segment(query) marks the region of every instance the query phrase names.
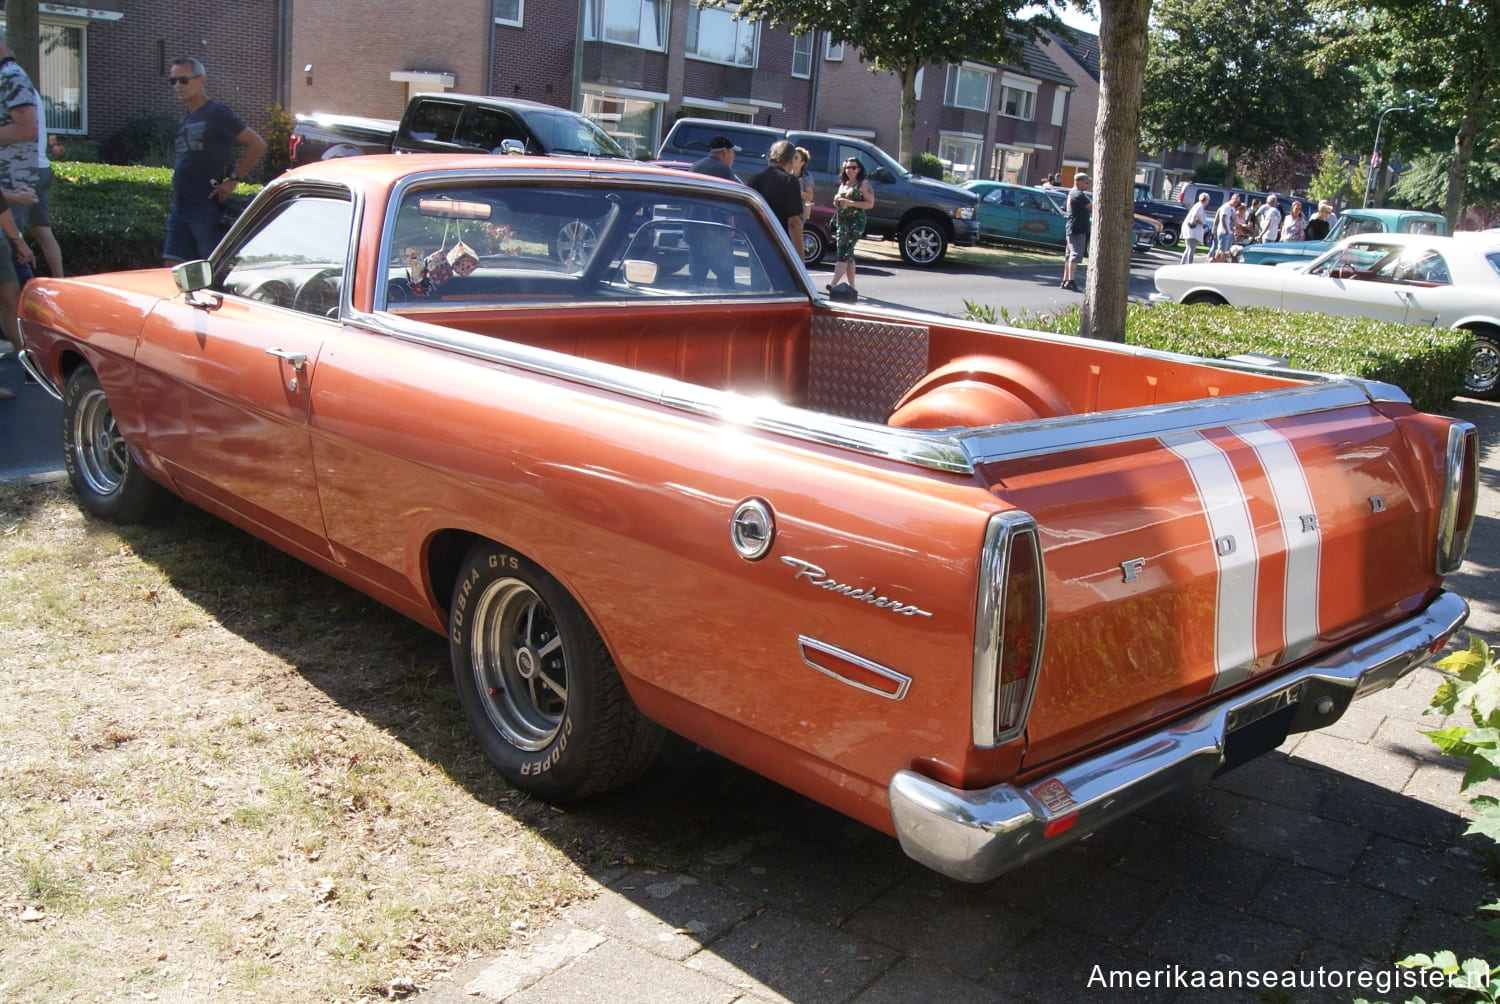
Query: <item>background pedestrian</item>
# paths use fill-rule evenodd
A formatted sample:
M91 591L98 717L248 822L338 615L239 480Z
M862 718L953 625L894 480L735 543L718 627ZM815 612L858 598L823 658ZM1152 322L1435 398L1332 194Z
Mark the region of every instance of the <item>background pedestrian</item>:
M855 245L864 234L867 224L867 211L874 206L873 188L867 178L866 170L859 158L851 157L842 164L837 191L833 200L836 213L833 225L835 249L835 266L830 291L842 281L855 288Z
M1081 292L1075 281L1076 268L1079 261L1088 254L1091 231L1092 198L1089 192L1091 180L1087 174L1079 173L1075 175L1074 186L1069 192L1066 200L1065 225L1066 254L1061 288L1076 292Z

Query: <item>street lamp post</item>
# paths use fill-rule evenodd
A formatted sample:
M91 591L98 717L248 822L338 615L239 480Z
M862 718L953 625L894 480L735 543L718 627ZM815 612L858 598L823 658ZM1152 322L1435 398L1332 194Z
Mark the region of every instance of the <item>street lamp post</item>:
M1384 119L1387 114L1393 111L1401 110L1409 112L1415 110L1413 102L1417 92L1413 90L1406 91L1407 103L1387 108L1382 111L1378 119L1373 149L1368 171L1364 207L1369 208L1373 207L1375 178L1379 160L1380 150L1380 138Z

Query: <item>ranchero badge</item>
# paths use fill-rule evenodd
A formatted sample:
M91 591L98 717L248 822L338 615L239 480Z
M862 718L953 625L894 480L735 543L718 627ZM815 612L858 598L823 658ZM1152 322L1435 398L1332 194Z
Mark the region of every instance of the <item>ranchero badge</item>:
M804 580L814 586L905 616L932 617L931 613L920 608L881 595L875 586L857 586L839 582L831 577L824 569L802 559L783 555L781 560L795 570L795 580Z

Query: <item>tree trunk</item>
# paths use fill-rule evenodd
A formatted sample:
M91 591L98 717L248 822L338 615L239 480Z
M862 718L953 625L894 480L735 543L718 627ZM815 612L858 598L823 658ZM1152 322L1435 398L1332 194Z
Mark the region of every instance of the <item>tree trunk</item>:
M1100 85L1093 160L1096 172L1092 243L1085 283L1080 332L1083 336L1123 342L1130 273L1134 192L1141 101L1148 45L1147 31L1151 0L1100 0Z
M916 115L916 103L915 82L919 67L909 65L903 67L900 72L901 90L898 148L897 154L898 162L907 169L911 169L914 152L914 130Z
M1464 206L1464 193L1467 171L1472 160L1476 140L1478 119L1484 109L1484 100L1490 74L1481 72L1471 78L1463 115L1454 142L1454 155L1450 169L1446 196L1443 213L1447 221L1450 233L1457 233L1459 218Z
M39 39L38 0L9 0L5 5L6 31L6 45L36 87L40 88L39 71ZM46 128L39 119L39 128Z

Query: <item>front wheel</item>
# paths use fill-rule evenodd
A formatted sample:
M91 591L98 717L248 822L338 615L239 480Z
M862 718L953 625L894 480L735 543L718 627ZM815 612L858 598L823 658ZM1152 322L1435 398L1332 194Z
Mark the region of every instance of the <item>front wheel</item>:
M596 794L630 781L651 765L665 732L643 716L633 704L603 642L574 598L554 579L525 557L499 545L485 541L472 549L462 565L450 606L450 654L460 701L472 732L487 758L511 784L547 800L562 801Z
M1469 366L1465 376L1465 392L1468 396L1484 400L1500 400L1500 334L1490 331L1474 331Z
M1216 294L1207 292L1195 292L1184 298L1181 302L1186 305L1226 306L1227 302L1224 298Z
M163 488L148 478L130 453L128 445L118 430L110 404L94 371L84 365L73 372L67 384L63 399L62 430L64 462L70 481L83 509L96 517L122 524L146 522L165 513L171 506L172 496Z
M902 258L910 264L921 266L937 265L945 256L948 248L948 238L941 225L930 220L922 219L908 224L901 229L899 236L899 245Z
M1160 246L1165 247L1171 247L1177 244L1180 236L1176 225L1163 224L1157 236L1157 241Z

